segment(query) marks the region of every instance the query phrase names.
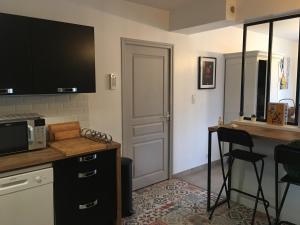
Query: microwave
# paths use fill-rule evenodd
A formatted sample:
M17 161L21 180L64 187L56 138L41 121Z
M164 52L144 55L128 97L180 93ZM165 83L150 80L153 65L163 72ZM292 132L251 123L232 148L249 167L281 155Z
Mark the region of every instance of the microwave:
M0 116L0 155L15 153L46 148L46 132L45 119L37 114L16 114L12 115Z

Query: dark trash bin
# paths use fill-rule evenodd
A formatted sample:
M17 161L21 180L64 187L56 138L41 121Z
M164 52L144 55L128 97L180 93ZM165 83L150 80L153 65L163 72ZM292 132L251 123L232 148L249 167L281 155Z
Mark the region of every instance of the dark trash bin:
M121 160L121 172L122 200L122 218L130 216L134 213L132 206L132 159L124 157L122 157Z

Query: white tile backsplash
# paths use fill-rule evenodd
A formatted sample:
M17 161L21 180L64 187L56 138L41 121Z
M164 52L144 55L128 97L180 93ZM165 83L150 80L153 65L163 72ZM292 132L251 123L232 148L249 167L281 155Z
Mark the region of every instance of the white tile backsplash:
M48 118L52 118L48 121L61 122L75 120L79 120L81 127L89 127L89 113L88 94L65 94L63 95L45 95L23 96L0 96L0 114L29 113L37 113L42 115Z

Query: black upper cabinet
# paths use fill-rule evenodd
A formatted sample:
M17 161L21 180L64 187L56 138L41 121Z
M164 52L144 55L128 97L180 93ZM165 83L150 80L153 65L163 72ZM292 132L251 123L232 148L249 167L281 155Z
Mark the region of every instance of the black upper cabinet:
M32 52L34 84L34 91L39 94L56 93L66 93L73 92L82 93L95 92L95 71L94 36L94 29L90 27L59 22L37 19L31 19Z
M95 92L95 61L94 38L94 28L86 26L26 17L0 13L0 95L11 94L44 94L67 93L84 93Z
M25 17L3 14L0 13L0 81L0 94L29 94L33 92L32 75L31 52L30 50L29 27L29 19Z

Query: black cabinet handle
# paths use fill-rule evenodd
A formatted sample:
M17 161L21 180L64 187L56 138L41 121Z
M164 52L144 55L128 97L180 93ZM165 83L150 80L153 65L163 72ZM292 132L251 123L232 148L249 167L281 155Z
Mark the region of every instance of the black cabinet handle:
M97 173L97 169L91 171L80 173L78 173L78 178L87 178L93 176L95 176Z
M97 159L97 154L94 154L90 155L79 157L79 162L87 162L92 161Z
M76 87L72 87L74 88L57 88L57 92L60 93L77 93L77 91L78 91Z
M98 199L95 200L95 201L84 204L80 204L79 206L79 210L83 210L88 209L94 207L98 205Z
M12 88L7 88L5 89L0 89L0 94L13 94L14 93L14 89Z

